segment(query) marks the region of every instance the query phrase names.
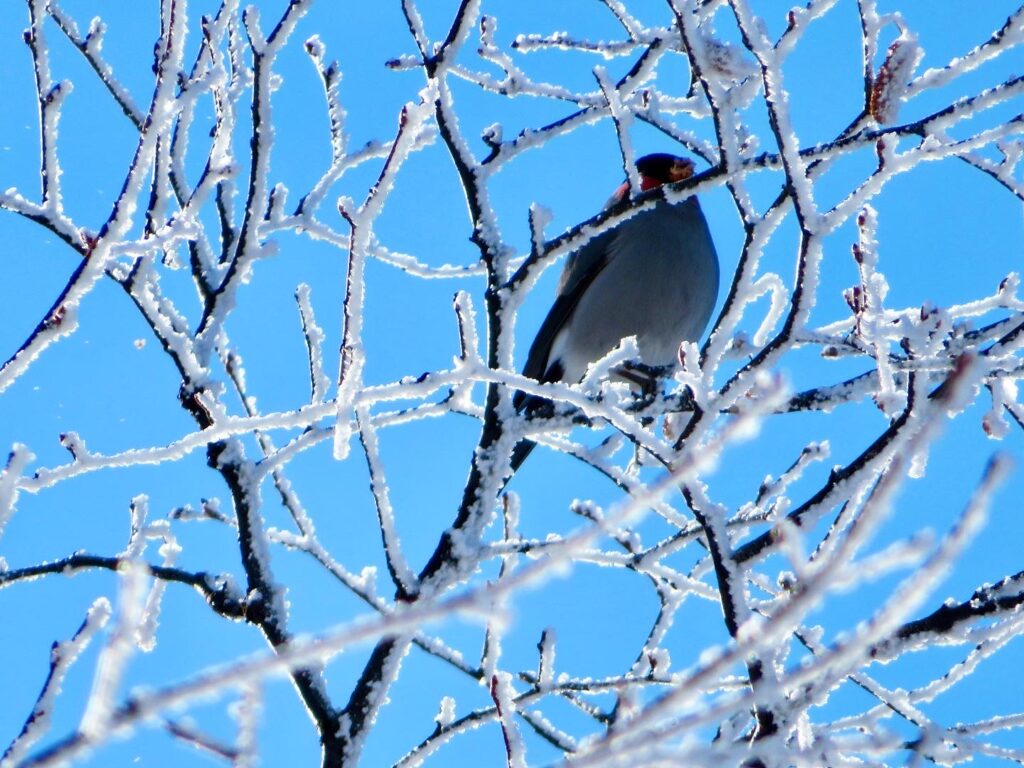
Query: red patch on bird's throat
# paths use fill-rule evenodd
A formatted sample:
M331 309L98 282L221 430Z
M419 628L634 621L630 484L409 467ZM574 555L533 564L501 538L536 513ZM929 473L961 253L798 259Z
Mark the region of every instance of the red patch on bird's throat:
M645 175L641 175L641 191L646 191L660 186L665 183L653 177Z
M656 178L646 175L641 174L641 191L646 191L660 186L664 183ZM618 187L613 196L615 200L620 201L626 198L629 192L629 182L627 181Z

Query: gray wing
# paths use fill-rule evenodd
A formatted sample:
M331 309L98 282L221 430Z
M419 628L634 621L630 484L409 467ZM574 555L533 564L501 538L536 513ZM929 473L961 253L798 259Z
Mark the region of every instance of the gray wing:
M559 371L551 369L549 358L552 345L556 337L571 316L586 290L607 264L614 249L613 243L620 229L615 228L593 238L577 251L570 254L560 277L557 295L530 348L523 371L524 375L543 382L556 381L561 377ZM517 396L516 403L518 408L523 398Z

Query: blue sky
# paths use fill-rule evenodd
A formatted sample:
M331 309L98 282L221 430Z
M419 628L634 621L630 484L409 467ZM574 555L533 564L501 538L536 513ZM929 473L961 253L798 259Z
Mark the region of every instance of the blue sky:
M0 399L0 450L24 442L36 456L34 469L68 461L57 435L74 430L98 453L161 445L196 429L177 401L178 375L121 290L107 280L82 304L80 330L47 350ZM988 296L1010 270L1020 270L1024 229L1021 202L986 176L956 160L941 160L897 178L872 202L879 212L880 267L890 283L887 307L948 306ZM346 4L320 0L300 23L277 65L284 82L274 96L275 140L271 179L288 187L293 205L330 162L321 86L300 42L316 33L345 70L341 90L352 147L393 136L401 104L416 100L423 74L386 68L386 60L415 51L397 2ZM199 450L177 462L88 474L36 494L24 494L0 539L0 554L12 568L84 551L116 555L127 541L129 499L147 493L152 518L228 493ZM264 412L294 409L308 401L306 358L293 292L306 282L325 334L326 372L336 376L345 254L301 235L283 234L277 256L259 262L226 331L245 359L248 385ZM533 669L541 629L556 626L561 668L573 674L610 675L628 668L657 608L650 589L635 574L583 565L517 598L503 660L506 669ZM491 195L505 241L524 254L529 245L528 206L536 201L553 211L549 237L596 213L622 180L621 161L611 121L601 121L520 157L494 178ZM373 260L367 265L366 382L374 385L448 366L459 348L451 295L463 288L481 305L482 279L421 280ZM66 207L73 220L94 229L108 216L138 135L52 23L48 28L54 77L75 82L62 113L60 146ZM385 430L381 438L399 530L414 569L424 563L458 504L478 430L477 421L453 415ZM5 695L0 702L0 745L16 735L45 676L50 643L71 636L95 596L117 592L109 572L43 579L0 591L0 639ZM768 419L756 439L730 448L707 479L712 497L734 512L768 474L779 475L809 440L830 440L833 454L799 481L790 494L799 501L885 428L886 417L870 403ZM476 257L459 182L441 142L409 157L376 229L384 244L430 265L471 264ZM842 0L806 34L785 69L794 127L803 146L829 140L855 116L861 101L859 20L853 0ZM923 477L902 487L881 546L929 527L943 533L960 513L993 450L1024 458L1020 428L996 444L980 428L989 400L986 395L946 425ZM365 463L359 455L335 463L326 442L289 463L288 474L336 558L354 572L375 565L388 593ZM38 322L77 265L77 255L37 225L0 211L0 351L6 360ZM267 647L256 631L218 618L188 589L169 588L156 651L133 657L128 685L161 686ZM366 747L364 765L389 765L430 731L441 694L456 696L460 715L491 702L485 689L414 650ZM23 8L0 16L0 69L7 113L0 123L0 189L15 187L32 200L38 196L38 132L30 55L20 39L28 14ZM580 520L567 510L576 497L612 505L620 492L572 459L539 449L510 486L522 496L521 533L539 538L576 529ZM1024 481L1019 467L999 493L988 523L926 608L1020 570ZM1019 4L1007 1L906 3L878 1L880 12L899 8L926 51L919 71L943 64L987 38ZM65 2L61 6L84 27L93 13L106 13L105 56L139 105L149 103L157 4ZM607 8L587 0L484 0L484 12L498 18L497 40L506 45L520 33L567 31L579 38L614 39L622 33ZM273 555L275 576L288 587L293 631L322 632L366 610L307 557L278 548ZM502 99L456 81L453 91L462 129L482 158L481 128L499 121L508 135L561 118L571 107L545 99ZM266 689L259 737L264 765L315 764L316 738L289 685L278 679ZM1007 684L1008 671L1019 669L1021 649L1012 644L964 684L952 715L942 699L929 711L944 722L1016 710L1017 686ZM83 765L204 765L212 762L154 728L96 751ZM815 326L848 317L842 291L858 279L850 249L857 231L850 222L826 238ZM216 523L177 525L182 568L240 573L234 531ZM547 51L514 56L530 76L591 90L597 64L620 76L634 57L607 60L580 52ZM729 641L716 604L693 601L671 639L674 669L690 666L709 645ZM903 121L1024 70L1024 54L1018 49L905 106ZM720 186L701 198L721 259L724 291L738 258L743 234L728 193ZM865 360L832 362L804 349L785 357L779 369L794 391L831 382L868 369ZM905 572L842 594L811 617L836 633L853 628ZM68 734L79 719L98 651L95 644L72 669L50 735ZM503 759L499 732L489 725L437 753L435 765L464 765L468 754L493 765ZM519 314L515 347L521 360L551 301L558 268L540 279ZM876 162L872 152L844 158L814 189L820 205L832 205ZM945 651L873 671L893 685L910 687L958 657ZM761 265L791 282L797 232L791 215L773 237ZM328 689L343 702L367 651L358 648L331 661ZM470 660L479 655L482 632L473 621L452 621L437 630ZM220 701L191 708L187 715L225 740L234 732ZM380 167L370 162L347 175L331 193L361 200ZM671 55L658 71L658 88L680 95L688 84L684 59ZM166 271L161 286L195 318L197 308L186 273ZM443 39L455 2L422 2L427 32ZM764 171L748 180L755 201L763 206L777 195L781 175ZM639 124L632 137L638 152L679 150L666 138ZM665 4L651 0L627 6L652 27L669 23ZM527 735L531 764L545 764L559 755L550 745ZM285 528L289 520L266 485L266 522ZM668 533L667 524L648 517L637 528L648 543ZM751 3L768 16L772 35L785 27L781 5ZM192 0L189 51L195 52L197 18L217 4ZM749 116L765 150L773 150L763 113ZM980 120L1003 121L1022 109L1018 100ZM260 2L264 26L280 13L284 2ZM710 122L681 119L689 130L711 140ZM197 120L196 143L213 120L207 104ZM549 704L552 714L583 729L564 705ZM833 706L863 706L856 692L842 693ZM345 225L328 202L323 217L341 232Z

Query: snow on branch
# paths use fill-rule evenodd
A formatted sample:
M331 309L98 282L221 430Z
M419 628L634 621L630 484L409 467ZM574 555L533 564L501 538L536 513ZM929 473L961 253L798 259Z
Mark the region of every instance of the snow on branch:
M103 574L117 599L97 595L74 637L54 644L43 690L4 692L31 714L0 760L3 767L65 763L123 734L146 745L151 722L185 746L243 766L261 763L282 734L263 717L272 678L284 677L313 726L322 766L419 765L450 759L519 767L564 759L574 765L888 764L907 755L943 763L1024 756L1021 713L972 709L960 694L972 677L1007 668L1021 627L1024 579L992 543L1013 534L1006 500L1018 479L1007 456L987 458L993 438L1012 454L1024 433L1024 307L1016 258L1024 186L1024 77L1003 70L1024 48L1024 10L989 20L973 40L951 18L938 60L934 28L916 23L910 5L881 12L875 0L811 0L791 9L739 0L670 0L644 8L625 0L602 0L573 19L554 6L527 18L490 0L462 0L450 9L404 0L391 22L375 5L339 27L324 3L289 0L272 19L262 7L223 0L198 19L185 0L161 0L145 62L115 47L135 29L115 7L85 26L55 0L28 0L24 78L38 132L14 151L32 182L0 191L0 226L19 218L31 228L5 231L13 263L29 254L57 274L55 298L11 271L9 306L36 306L0 364L10 454L0 474L0 590L20 590L42 578L58 592L72 574ZM580 380L520 375L518 361L551 298L543 273L566 257L612 263L624 232L654 210L700 202L716 245L723 286L712 328L679 343L677 368L662 376L638 359L643 340L613 340ZM48 522L73 494L87 515L108 491L131 503L127 541L79 540ZM193 599L223 633L227 664L185 657L163 638L189 618L180 602ZM704 165L688 179L645 190L635 160L653 151L698 158ZM78 133L89 128L118 181L111 196L82 171ZM78 729L49 735L59 699L75 686L86 703ZM137 653L159 649L188 671L156 680ZM67 673L94 637L101 637L90 688ZM95 91L113 108L84 127L73 99ZM96 87L73 90L61 44ZM56 621L72 603L58 603L43 617L6 616L12 621ZM227 737L205 707L219 707L236 725ZM600 202L625 181L631 193L603 210ZM560 308L572 313L579 296L560 284ZM518 469L525 440L542 446ZM947 198L963 216L938 219ZM807 60L829 69L804 78Z
M51 727L52 710L56 699L60 695L64 680L70 668L89 645L94 637L108 623L112 609L106 598L98 598L89 609L80 627L69 640L53 643L50 653L50 669L45 682L33 709L22 729L0 757L0 766L16 765L28 752L34 743L41 739Z

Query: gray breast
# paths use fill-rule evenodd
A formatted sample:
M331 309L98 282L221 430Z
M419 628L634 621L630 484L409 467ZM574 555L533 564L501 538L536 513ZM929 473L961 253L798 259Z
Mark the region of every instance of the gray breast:
M555 338L548 360L561 360L564 381L576 381L582 377L588 365L615 347L623 337L637 336L642 362L656 366L675 364L679 342L699 339L709 319L717 297L719 278L718 260L705 219L695 197L676 205L660 202L652 209L636 215L618 227L607 243L608 262L582 295L574 311ZM563 274L563 284L571 276Z

